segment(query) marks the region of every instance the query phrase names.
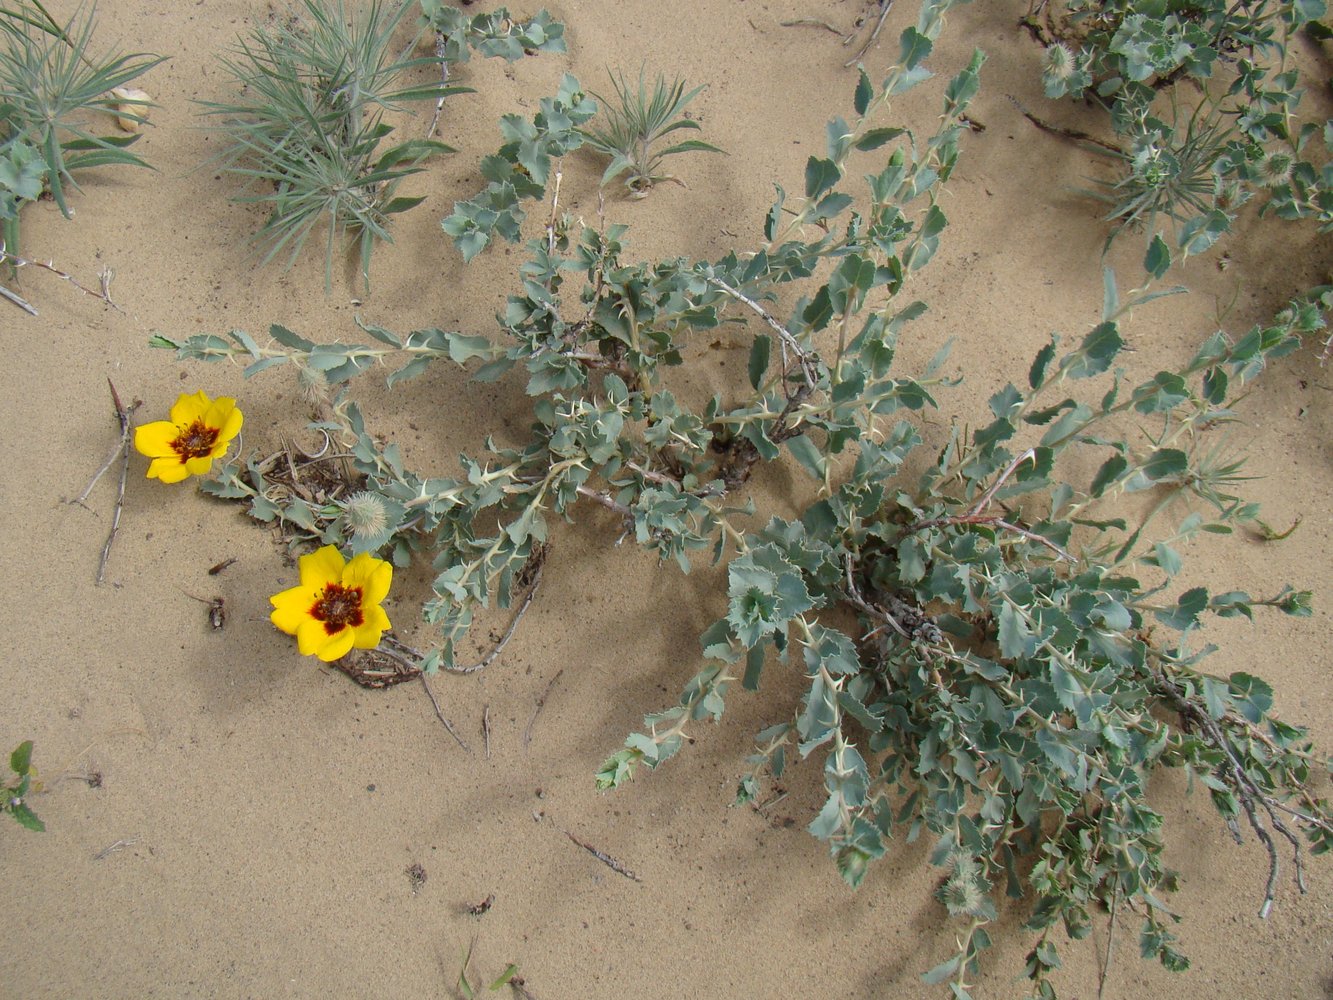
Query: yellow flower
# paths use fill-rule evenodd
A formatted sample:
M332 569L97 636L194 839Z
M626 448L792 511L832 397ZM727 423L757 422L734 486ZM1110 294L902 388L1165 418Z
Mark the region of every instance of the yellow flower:
M192 475L201 475L208 472L214 460L225 454L232 439L240 432L243 417L233 398L221 397L212 401L202 390L192 395L181 394L171 409L169 420L152 422L135 429L135 446L138 451L152 460L147 471L147 478L156 478L165 483L177 483Z
M371 649L378 646L383 632L391 627L387 614L380 605L389 592L392 580L392 564L363 552L346 562L336 546L328 545L299 559L301 585L271 596L274 609L269 618L279 630L297 637L300 653L331 662L347 654L352 648Z

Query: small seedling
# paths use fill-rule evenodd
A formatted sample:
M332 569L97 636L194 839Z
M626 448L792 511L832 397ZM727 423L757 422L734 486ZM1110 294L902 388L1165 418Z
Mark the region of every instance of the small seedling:
M468 968L476 942L474 938L465 952L456 987L459 993L467 1000L474 1000L483 989L488 992L497 992L506 985L511 985L520 995L529 996L523 986L523 980L518 975L518 966L514 963L508 964L501 974L484 987L479 983L474 985L467 977Z
M34 772L31 766L33 742L29 740L20 744L12 753L9 760L9 767L14 776L4 784L3 799L0 803L0 811L9 812L23 827L41 833L46 829L43 821L33 812L27 801L28 793L38 790L38 786L33 780Z
M613 158L600 179L603 186L622 174L626 174L625 183L631 198L643 198L656 183L669 181L685 186L679 178L663 171L662 162L665 157L683 152L698 151L722 153L721 149L701 140L687 140L663 149L654 148L665 136L682 129L700 130L700 123L684 116L684 109L704 88L700 86L686 92L684 80L676 78L669 85L659 73L650 92L641 69L636 88L621 74L608 73L615 91L614 101L593 92L607 118L604 127L585 129L583 133L589 146Z

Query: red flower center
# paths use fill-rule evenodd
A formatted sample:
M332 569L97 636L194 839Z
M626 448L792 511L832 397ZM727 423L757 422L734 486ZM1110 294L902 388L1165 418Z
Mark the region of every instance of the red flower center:
M181 430L177 437L170 444L171 448L179 455L182 465L190 459L208 456L212 452L220 432L219 429L206 426L201 419L197 418L189 425Z
M320 596L309 612L312 617L324 623L324 628L327 635L334 636L345 627L358 627L363 624L364 619L362 611L362 591L359 587L351 588L335 583L329 583L325 587Z

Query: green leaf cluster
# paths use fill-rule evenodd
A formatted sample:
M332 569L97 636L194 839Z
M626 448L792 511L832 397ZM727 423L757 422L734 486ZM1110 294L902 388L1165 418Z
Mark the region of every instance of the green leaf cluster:
M143 117L124 107L110 90L123 87L163 61L163 57L142 53L110 53L94 57L95 8L80 9L65 23L58 22L38 0L17 0L16 6L0 6L0 249L12 256L20 253L19 213L23 205L49 192L64 216L70 218L69 193L78 190L74 172L107 165L149 166L144 160L127 150L140 136L102 133L90 122L90 116L108 112L142 123Z
M247 189L234 200L263 206L270 213L255 238L263 249L263 264L283 255L290 266L316 228L325 227L325 288L331 287L333 260L345 237L356 240L362 278L368 289L370 258L376 241L391 241L390 218L424 200L396 195L402 180L421 171L424 160L453 149L429 138L387 143L395 128L385 118L405 101L445 98L468 89L440 84L405 83L406 76L435 60L410 56L412 45L398 52L393 36L410 8L374 0L366 10L350 18L341 0L335 6L304 0L292 20L256 27L220 62L237 83L238 94L232 102L203 102L204 114L215 119L229 143L218 158L223 171L245 179Z
M505 142L497 152L482 159L480 172L489 184L474 198L456 203L452 213L442 221L442 227L468 263L497 236L516 244L526 215L521 202L543 198L551 171L552 161L584 145L585 138L579 128L596 114L596 104L584 94L576 78L566 73L555 96L541 100L539 111L530 122L513 113L502 117L500 126Z
M655 79L650 91L641 68L636 88L622 74L609 73L615 95L614 100L594 94L601 104L606 124L583 130L589 146L612 158L601 178L603 186L623 174L631 198L643 198L655 184L667 181L682 182L661 168L665 157L687 152L724 152L717 147L698 139L684 140L660 149L659 142L674 131L702 129L697 121L684 115L684 109L704 88L699 86L687 91L683 79L677 78L668 83L660 73Z
M1288 219L1312 219L1321 231L1333 231L1333 170L1326 161L1333 150L1333 123L1297 120L1305 88L1292 51L1298 31L1314 29L1327 13L1326 0L1264 0L1240 5L1222 0L1182 3L1159 0L1080 0L1069 5L1064 19L1052 17L1043 24L1029 16L1028 26L1050 35L1042 78L1049 98L1082 97L1106 109L1120 144L1097 148L1115 159L1120 177L1091 193L1112 206L1106 218L1115 223L1111 238L1127 227L1143 227L1152 241L1144 267L1157 278L1177 259L1205 252L1230 229L1241 205L1260 197L1263 211ZM1174 248L1158 233L1159 224L1172 228Z
M564 26L542 10L526 21L515 19L505 6L481 14L470 15L441 0L421 0L422 15L428 26L437 36L437 54L447 65L468 62L474 49L482 57L499 57L513 63L527 54L538 52L565 53Z

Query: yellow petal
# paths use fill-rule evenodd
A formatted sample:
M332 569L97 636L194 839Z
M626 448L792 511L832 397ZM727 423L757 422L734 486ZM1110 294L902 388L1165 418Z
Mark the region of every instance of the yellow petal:
M243 416L240 410L236 408L234 399L230 397L220 397L212 402L202 417L205 426L219 430L217 445L224 450L227 444L239 433L243 420Z
M211 453L209 455L201 456L187 459L183 465L186 475L203 475L209 472L214 459Z
M329 639L324 627L324 623L307 615L299 624L296 633L299 651L303 655L316 655Z
M271 622L280 630L290 635L297 635L300 624L309 618L309 611L314 605L317 599L316 592L307 587L297 586L272 596L270 601L274 608L270 616Z
M170 444L176 440L180 432L176 425L169 421L155 421L135 428L135 448L142 454L151 458L163 458L176 455Z
M363 551L357 555L347 564L342 576L342 583L348 587L359 587L362 591L362 601L363 611L369 606L377 605L385 599L391 587L393 567L387 561L376 558Z
M364 610L363 623L354 629L355 635L354 644L356 648L367 649L372 649L378 646L381 640L383 632L388 630L391 626L387 615L382 608L377 605Z
M201 418L210 405L210 399L202 389L193 395L181 394L170 410L170 421L179 427L187 427L197 419Z
M166 484L181 482L190 474L185 464L181 463L178 456L173 454L170 458L156 458L152 460L145 476L151 479L155 478Z
M392 627L387 614L381 606L377 605L364 610L364 627L372 627L382 631L387 631Z
M341 582L346 562L336 546L326 545L315 552L302 556L299 561L301 585L321 590L329 582Z
M345 627L335 635L327 638L323 646L316 651L318 658L325 662L332 662L346 655L352 648L355 636L355 630Z

